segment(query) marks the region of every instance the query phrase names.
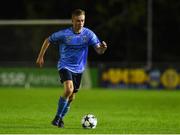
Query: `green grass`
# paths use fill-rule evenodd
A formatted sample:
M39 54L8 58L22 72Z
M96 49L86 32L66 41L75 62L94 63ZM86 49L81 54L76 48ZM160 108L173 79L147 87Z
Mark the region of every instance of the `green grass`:
M64 120L65 122L65 128L61 129L53 126L52 127L50 123L53 118L56 111L57 104L59 96L63 91L62 89L54 88L33 88L29 89L17 88L0 88L0 133L2 134L6 133L7 134L15 133L22 134L20 133L31 134L37 133L48 134L55 134L53 133L62 134L60 133L69 134L74 134L78 133L83 134L119 134L123 133L140 134L152 133L150 134L158 133L162 134L164 133L169 134L176 133L180 133L180 91L160 90L162 91L154 90L111 90L105 89L81 90L77 95L75 100L72 104L70 112L67 115ZM96 129L82 129L80 122L83 115L88 113L93 113L98 119L98 124Z

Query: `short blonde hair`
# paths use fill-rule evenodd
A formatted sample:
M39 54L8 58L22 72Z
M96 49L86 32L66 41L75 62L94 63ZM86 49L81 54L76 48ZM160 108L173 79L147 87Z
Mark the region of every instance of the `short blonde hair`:
M85 11L81 9L74 9L76 10L72 11L72 18L75 16L85 15Z

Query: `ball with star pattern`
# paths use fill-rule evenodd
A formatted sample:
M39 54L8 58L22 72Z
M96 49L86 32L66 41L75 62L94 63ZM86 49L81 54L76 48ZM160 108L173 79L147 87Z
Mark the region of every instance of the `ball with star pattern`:
M81 121L82 127L86 129L92 129L96 128L97 124L97 118L92 114L87 114L84 116L83 117Z

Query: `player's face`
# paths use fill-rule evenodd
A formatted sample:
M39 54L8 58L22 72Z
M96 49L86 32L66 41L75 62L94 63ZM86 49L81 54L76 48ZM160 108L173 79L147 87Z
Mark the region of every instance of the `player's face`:
M79 31L81 30L84 25L85 19L85 15L82 15L78 16L73 16L72 18L72 22L74 30Z

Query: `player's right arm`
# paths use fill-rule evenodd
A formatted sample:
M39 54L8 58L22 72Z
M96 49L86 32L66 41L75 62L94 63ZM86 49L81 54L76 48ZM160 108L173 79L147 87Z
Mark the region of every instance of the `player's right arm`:
M44 41L39 53L38 57L36 61L36 64L40 66L41 68L43 66L44 62L44 55L50 44L49 40L48 39L47 37Z

